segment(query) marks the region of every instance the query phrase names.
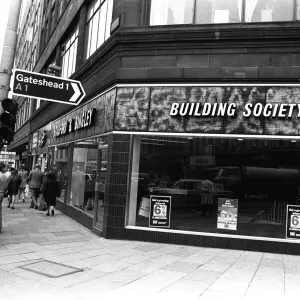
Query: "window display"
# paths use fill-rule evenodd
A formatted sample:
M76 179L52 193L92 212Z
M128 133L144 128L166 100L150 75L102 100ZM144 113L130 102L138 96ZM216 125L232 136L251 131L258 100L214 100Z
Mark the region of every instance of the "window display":
M149 227L150 214L154 212L159 215L164 212L161 207L157 213L150 204L150 197L166 196L170 197L170 229L189 231L233 234L251 236L279 238L285 238L287 205L299 205L300 167L300 141L251 139L194 137L146 136L134 136L130 192L130 202L127 225ZM155 227L155 223L150 226Z
M87 213L93 217L96 210L96 216L95 220L98 224L103 222L103 216L104 194L107 159L107 147L108 143L106 137L97 137L92 139L88 139L75 143L74 148L71 176L70 189L70 196L67 203Z
M98 151L97 142L95 139L90 139L76 143L74 147L73 158L72 171L71 176L70 197L69 204L70 204L92 215L94 214L94 207L95 185L97 169L97 155Z

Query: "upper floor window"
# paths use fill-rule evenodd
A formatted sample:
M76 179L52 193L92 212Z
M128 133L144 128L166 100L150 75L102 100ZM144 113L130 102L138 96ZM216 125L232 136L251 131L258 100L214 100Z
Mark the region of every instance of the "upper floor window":
M151 5L150 25L154 26L157 25L195 24L237 23L244 22L266 22L289 21L294 21L295 0L291 0L152 0ZM299 8L300 0L297 0L297 5ZM298 15L300 18L300 12L298 8Z
M112 18L113 0L94 0L90 6L88 10L87 30L88 34L88 40L86 52L86 58L90 57L110 36L110 27Z
M59 0L58 7L58 12L57 10L58 18L59 19L62 14L63 8L63 0Z
M65 41L62 45L61 63L62 71L61 76L64 77L69 77L74 73L76 64L76 58L78 39L78 27L76 27L76 28L71 34Z

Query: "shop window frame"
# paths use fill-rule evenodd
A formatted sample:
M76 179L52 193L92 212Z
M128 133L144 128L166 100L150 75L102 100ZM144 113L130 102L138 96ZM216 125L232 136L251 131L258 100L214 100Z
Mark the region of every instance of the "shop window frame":
M241 21L239 22L217 23L196 23L197 9L197 1L202 1L200 0L194 0L193 3L193 14L192 21L191 23L171 24L164 24L152 25L151 22L151 13L153 0L150 1L150 4L146 3L144 6L148 16L148 17L143 18L146 20L146 24L151 27L160 26L173 26L171 27L178 26L197 26L206 25L227 25L250 24L270 24L274 23L295 22L300 22L300 0L291 0L292 2L292 19L287 21L264 21L250 22L246 22L245 18L246 12L246 1L248 0L240 0L242 1L241 6ZM299 10L299 19L297 19L298 12Z

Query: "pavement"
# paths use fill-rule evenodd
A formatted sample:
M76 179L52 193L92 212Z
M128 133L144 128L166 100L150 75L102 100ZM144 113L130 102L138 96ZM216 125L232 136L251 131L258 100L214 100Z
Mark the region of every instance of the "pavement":
M134 241L110 240L99 237L83 226L57 210L54 216L45 216L45 212L29 208L29 200L25 203L17 203L14 210L7 208L7 202L3 201L3 227L0 237L0 300L31 299L82 299L101 296L113 299L193 299L294 299L300 295L300 256L211 248L186 246Z

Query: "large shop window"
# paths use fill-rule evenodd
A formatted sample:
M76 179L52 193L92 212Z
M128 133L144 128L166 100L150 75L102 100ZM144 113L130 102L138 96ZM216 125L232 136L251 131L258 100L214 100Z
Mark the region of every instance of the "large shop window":
M110 36L110 27L112 19L113 0L94 0L90 6L88 10L87 30L88 34L88 38L86 52L86 58L89 58Z
M76 207L84 211L93 216L94 214L94 209L97 209L96 214L96 222L103 222L103 209L104 193L106 169L106 153L107 143L104 138L97 138L89 139L76 143L74 148L71 178L70 195L67 203Z
M254 22L265 22L288 21L294 21L294 9L298 9L294 5L294 0L195 0L152 0L151 4L150 25L154 26L159 25L190 24L204 24L227 23ZM297 0L297 5L299 8L299 0ZM298 16L300 15L298 11Z
M165 196L171 196L169 229L185 231L201 232L279 238L285 238L287 205L299 205L300 165L300 142L287 140L245 139L182 137L154 136L135 136L133 146L133 158L130 191L130 198L129 215L127 224L131 226L149 227L150 219L155 215L155 211L150 209L150 197Z
M61 76L64 77L68 78L69 77L74 73L76 65L77 43L78 45L78 25L75 29L65 41L62 45L62 46L61 58L62 72Z

